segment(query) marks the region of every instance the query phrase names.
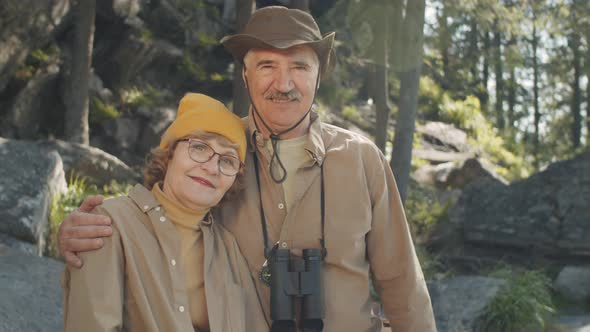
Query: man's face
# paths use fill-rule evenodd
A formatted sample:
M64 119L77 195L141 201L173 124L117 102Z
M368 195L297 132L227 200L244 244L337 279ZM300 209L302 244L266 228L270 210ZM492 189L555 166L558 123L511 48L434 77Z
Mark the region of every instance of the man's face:
M296 46L285 50L263 49L251 49L244 58L244 77L253 103L263 120L275 133L279 133L289 128L299 121L310 108L313 102L319 70L319 60L314 50L308 46ZM302 136L306 131L310 120L306 120L297 128L281 137L286 138Z

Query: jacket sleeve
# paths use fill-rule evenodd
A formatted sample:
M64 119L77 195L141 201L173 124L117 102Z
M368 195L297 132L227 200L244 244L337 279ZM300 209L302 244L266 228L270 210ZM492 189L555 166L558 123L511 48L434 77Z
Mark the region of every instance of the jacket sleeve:
M381 152L377 151L374 157L368 158L371 163L365 166L368 172L368 181L372 204L372 223L371 230L367 236L367 254L369 260L375 288L381 299L385 313L390 322L393 331L400 332L436 332L436 327L431 302L422 271L414 247L396 183L389 164Z
M78 269L66 266L63 276L64 298L64 331L89 331L121 331L123 323L124 285L124 256L120 233L113 220L113 236L104 239L104 247L98 250L81 253L84 264L82 268ZM99 213L108 215L104 210L99 208Z

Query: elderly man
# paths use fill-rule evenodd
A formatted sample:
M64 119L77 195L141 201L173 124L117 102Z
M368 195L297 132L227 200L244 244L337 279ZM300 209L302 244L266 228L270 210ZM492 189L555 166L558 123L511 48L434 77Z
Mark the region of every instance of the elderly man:
M266 7L253 14L243 33L225 37L220 42L245 66L242 75L252 103L250 115L246 118L249 146L244 178L245 188L238 196L222 203L215 213L219 221L234 234L256 282L257 292L270 325L271 319L271 289L268 285L268 261L278 249L286 249L294 257L301 257L303 249L316 248L322 249L321 293L324 331L382 331L382 322L371 313L375 306L369 291L369 279L371 275L393 331L436 332L430 299L412 241L392 171L381 152L368 139L346 130L322 123L311 108L322 77L328 73L334 61L333 52L334 33L322 36L314 19L307 13L282 7ZM108 221L86 213L102 200L98 197L89 197L79 210L66 218L60 230L60 250L70 265L82 265L75 252L97 249L101 244L100 237L110 235ZM296 313L305 310L295 304Z

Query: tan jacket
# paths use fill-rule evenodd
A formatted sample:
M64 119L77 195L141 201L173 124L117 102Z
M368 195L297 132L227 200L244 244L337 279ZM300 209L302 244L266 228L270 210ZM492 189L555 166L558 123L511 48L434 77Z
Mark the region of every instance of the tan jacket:
M436 331L430 299L412 241L395 181L388 163L375 145L365 137L340 128L322 123L313 112L306 148L312 160L289 176L297 177L293 191L294 204L287 214L282 185L274 183L268 172L270 157L262 137L257 131L250 115L248 120L250 145L245 168L245 190L236 198L226 201L215 210L216 216L235 237L247 261L252 275L258 275L264 262L259 196L251 152L256 151L260 164L260 177L264 210L268 227L270 246L278 242L282 248L291 248L294 254L300 254L302 248L319 248L321 233L320 210L320 165L324 167L325 177L326 219L325 230L327 253L324 266L323 283L325 313L324 332L339 332L378 331L382 330L381 321L370 314L375 305L369 294L369 273L372 272L375 285L383 302L385 312L394 332L429 332ZM256 287L266 315L269 320L270 288L256 279Z
M84 261L83 269L66 268L64 275L64 331L193 331L188 305L185 282L179 265L179 237L174 225L167 218L165 212L152 193L138 184L128 196L107 200L97 209L99 213L109 216L113 222L113 236L105 240L105 246L100 250L81 254ZM205 288L211 331L267 331L269 327L264 318L249 270L233 236L217 223L209 219L202 222L204 242L204 258Z

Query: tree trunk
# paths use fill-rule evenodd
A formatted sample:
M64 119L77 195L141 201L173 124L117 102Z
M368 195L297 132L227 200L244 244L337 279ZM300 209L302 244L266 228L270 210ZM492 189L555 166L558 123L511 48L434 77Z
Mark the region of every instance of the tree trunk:
M450 67L450 57L449 51L451 47L451 42L452 38L449 30L448 23L447 5L443 2L441 2L442 6L441 12L438 17L439 25L439 39L439 49L441 53L443 71L445 82L449 82L452 87L454 85L454 81L452 77L453 76Z
M425 11L425 0L407 1L406 12L403 28L405 32L403 40L403 49L408 50L404 55L408 60L412 59L416 65L412 68L408 68L399 74L400 82L400 90L399 113L396 125L391 160L390 164L393 169L402 201L405 201L407 190L409 184L411 167L413 138L415 127L415 122L418 106L418 93L421 69L424 19Z
M309 5L309 0L291 0L290 8L304 10L302 11L310 12Z
M533 7L533 32L531 42L532 42L533 56L533 89L534 121L534 136L533 140L534 162L535 169L539 169L539 162L540 158L539 153L539 126L541 117L539 103L539 75L538 52L538 48L539 36L537 35L536 20L536 12Z
M507 95L508 101L507 127L512 133L515 128L515 117L516 95L516 91L518 87L518 84L516 80L515 66L510 64L510 76L508 88L508 97Z
M574 78L572 84L572 94L571 109L573 121L571 130L572 148L577 149L581 143L581 126L582 122L581 111L581 104L582 100L580 83L582 74L581 61L580 41L580 37L578 33L574 32L571 37L570 41L573 54L573 58Z
M389 28L388 18L388 9L386 5L376 4L381 9L376 12L376 18L375 40L373 50L372 78L374 79L373 88L374 86L373 96L376 114L375 139L375 145L384 153L388 134L388 122L390 110L389 102L388 77L387 62L388 64L388 43L389 33L396 33Z
M487 90L487 86L489 78L489 67L491 55L490 56L491 43L490 32L486 31L484 33L484 40L483 42L484 46L483 52L484 56L482 70L482 80L483 90L481 96L479 97L482 110L486 113L488 112L488 106L489 96Z
M479 76L478 67L480 56L479 58L478 41L479 32L478 29L477 22L474 17L471 22L471 27L469 35L469 59L471 68L470 71L472 76L472 80L475 87L479 85Z
M504 100L504 91L503 70L502 47L502 39L501 34L499 30L498 23L494 24L495 28L494 35L495 70L496 88L496 103L495 107L496 117L496 125L499 130L503 130L505 126L503 106Z
M386 64L382 63L376 63L372 65L375 69L375 94L374 98L376 114L375 143L380 150L385 153L385 148L388 136L388 122L390 110L388 99L388 93L387 70Z
M250 98L242 76L243 68L242 62L238 61L234 61L233 96L233 107L232 109L234 113L241 117L248 115L250 104ZM246 25L251 15L255 8L255 0L236 0L236 31L241 32Z
M89 103L88 88L92 58L93 40L95 20L96 4L95 0L78 0L74 10L74 32L72 46L69 53L70 58L69 65L66 64L64 76L64 101L66 109L65 116L65 137L67 141L78 143L85 145L89 145L89 132L88 121Z

